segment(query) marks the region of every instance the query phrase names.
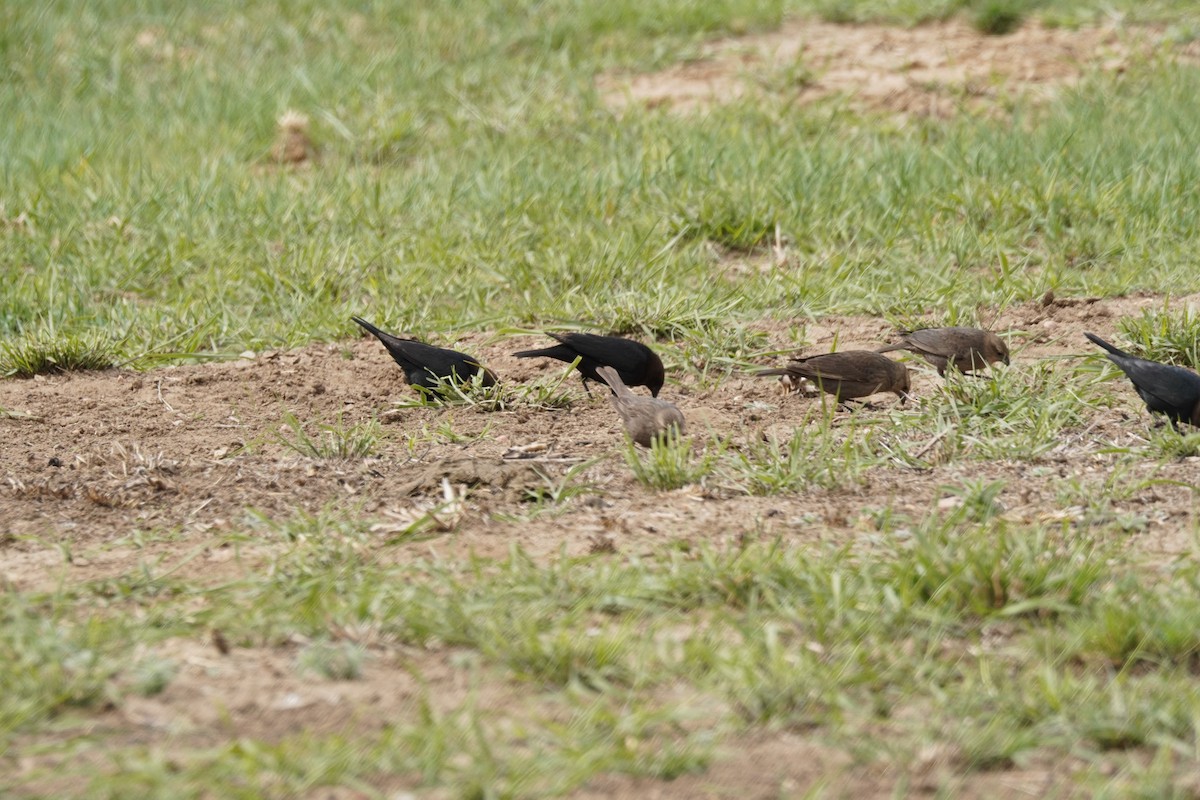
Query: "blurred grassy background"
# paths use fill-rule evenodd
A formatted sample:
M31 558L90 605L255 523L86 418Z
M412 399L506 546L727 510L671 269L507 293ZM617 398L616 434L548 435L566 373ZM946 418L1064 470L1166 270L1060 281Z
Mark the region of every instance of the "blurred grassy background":
M603 69L650 69L693 56L705 36L771 30L792 14L905 23L986 11L980 3L744 0L553 2L354 4L221 3L202 10L160 2L7 4L0 11L0 246L0 336L17 349L72 338L137 364L347 336L351 312L434 338L444 330L564 320L667 336L692 320L939 309L949 320L971 316L979 302L1000 306L1045 292L1181 291L1193 286L1200 211L1198 72L1147 56L1120 75L1095 75L1046 112L1014 106L1002 115L904 123L854 112L835 100L806 107L748 99L693 116L637 110L618 116L602 107L592 78ZM1194 4L1062 1L1011 6L1053 24L1171 20L1171 37L1187 39L1200 23ZM742 278L724 276L710 243L743 250L778 232L792 247L788 269ZM320 158L308 169L281 168L269 159L278 119L289 108L308 115Z

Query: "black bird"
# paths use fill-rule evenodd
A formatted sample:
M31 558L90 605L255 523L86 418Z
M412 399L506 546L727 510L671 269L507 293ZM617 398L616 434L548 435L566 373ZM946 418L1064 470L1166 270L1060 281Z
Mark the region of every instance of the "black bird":
M618 337L576 332L547 334L559 342L555 347L517 352L513 354L516 358L547 357L570 363L580 357L577 368L581 375L586 389L588 380L603 382L597 371L597 367L610 366L614 368L623 382L628 386L647 386L656 398L665 381L665 371L661 360L650 348L639 342Z
M433 389L437 388L439 380L456 376L459 380L468 381L482 370L483 374L482 381L486 387L496 384L496 376L470 356L452 349L442 348L418 341L396 337L381 330L360 318L352 316L352 320L379 339L395 361L403 370L409 385Z
M1185 422L1200 427L1200 375L1183 368L1137 357L1127 353L1091 333L1084 333L1089 340L1107 351L1107 357L1122 370L1131 381L1150 412L1165 415L1178 430L1178 422Z

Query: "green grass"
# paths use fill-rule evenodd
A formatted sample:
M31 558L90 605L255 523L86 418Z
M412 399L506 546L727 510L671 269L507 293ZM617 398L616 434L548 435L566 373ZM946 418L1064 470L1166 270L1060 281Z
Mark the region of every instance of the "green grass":
M1124 318L1120 322L1121 332L1129 343L1128 352L1141 357L1197 369L1200 365L1200 320L1192 307L1188 306L1175 313L1164 307L1163 311L1146 311L1139 317ZM1126 344L1117 344L1124 349Z
M983 33L994 35L1004 35L1017 29L1026 19L1031 9L1037 5L1030 0L981 0L974 4L971 19L974 26Z
M314 673L330 680L352 680L362 677L364 654L361 647L347 643L337 644L319 641L306 646L297 657L297 665L300 670Z
M60 714L67 729L78 710L168 689L176 669L156 651L170 639L220 630L235 650L311 639L295 658L298 673L351 681L363 673L364 645L329 640L350 632L369 643L369 664L434 647L475 654L449 662L464 680L483 686L506 680L530 686L526 699L481 715L468 696L452 713L417 704L403 719L365 736L350 754L341 735L304 736L271 743L248 740L163 761L145 744L114 742L104 748L117 771L66 767L105 794L195 792L214 780L235 780L260 791L281 779L294 788L398 773L464 793L475 781L500 781L518 793L551 794L578 786L600 771L669 777L705 767L715 734L819 727L836 746L884 748L863 757L886 762L923 742L959 742L976 770L1069 752L1141 764L1130 749L1172 747L1196 737L1200 697L1189 674L1200 650L1193 623L1200 573L1189 563L1157 576L1119 558L1123 533L1113 528L1027 527L961 510L931 512L913 529L885 526L878 541L794 548L783 541L631 557L563 558L545 567L516 550L506 559L457 564L417 559L399 565L370 541L369 519L330 515L319 529L299 518L299 536L285 528L261 533L284 545L268 566L219 585L156 578L146 573L44 593L11 592L6 595L4 637L21 659L5 666L0 742L37 732ZM663 707L653 698L667 690L680 700ZM419 676L426 661L414 660L405 669Z
M365 423L348 425L340 417L332 424L321 423L317 425L318 432L313 434L289 411L283 416L284 428L276 432L276 437L281 445L303 456L318 459L357 459L376 454L379 448L379 441L383 434L379 421L373 419Z
M228 571L179 577L161 554L197 535L192 529L131 531L116 546L136 546L145 563L99 580L59 579L0 591L0 793L102 797L311 796L321 787L432 791L467 797L558 796L613 774L667 781L702 771L749 739L809 735L866 774L904 774L928 752L949 752L955 776L1052 763L1086 794L1164 796L1195 767L1200 705L1194 515L1187 499L1166 518L1154 492L1194 497L1197 435L1153 428L1133 390L1098 358L1023 359L1017 346L1013 366L982 380L951 378L911 404L848 414L813 404L796 429L755 438L727 432L616 452L608 464L632 476L633 501L592 478L593 460L545 476L505 524L561 526L562 553L445 556L460 525L494 521L467 496L376 525L366 504L280 519L233 513L220 549L247 559ZM1185 42L1200 23L1191 1L727 0L362 5L224 3L199 9L118 0L107 4L4 4L0 19L0 374L155 366L352 337L349 315L367 313L434 342L453 343L457 331L596 328L658 339L671 377L691 380L695 400L770 353L760 320L804 343L807 323L837 312L974 324L1052 289L1057 296L1193 292L1200 241L1199 71L1154 55L1132 59L1122 75L1090 74L1052 103L903 123L830 101L806 108L786 101L812 74L800 61L759 80L764 95L686 117L655 109L607 110L593 85L599 72L658 69L697 56L707 38L776 29L791 14L912 25L956 16L994 34L1027 19L1068 26L1112 19L1169 24L1171 39ZM285 677L331 690L398 673L418 687L388 720L348 716L344 727L277 736L217 727L203 745L157 730L129 735L121 714L171 695L184 673L212 667L177 650L218 635L240 657L275 657ZM443 415L389 441L379 424L284 417L273 441L308 458L380 458L380 471L447 442L464 447L508 435L502 422L467 435L451 418L461 408L519 414L568 409L579 397L570 365L523 386L452 383L403 404ZM1120 323L1117 344L1141 355L1196 367L1197 320L1174 303ZM628 548L618 528L656 493L686 486L699 511L690 534ZM295 169L271 161L277 119L290 108L308 115L318 159ZM1166 524L1180 556L1151 558L1129 542ZM70 562L94 545L58 527L45 540ZM77 490L15 479L2 490L48 501ZM727 500L747 512L710 530L702 511ZM844 520L827 518L826 506L845 506L867 486L883 487ZM583 558L576 523L614 532ZM929 508L908 503L905 488L922 479L937 488ZM19 434L37 422L16 407L0 415ZM1093 433L1095 415L1120 409L1130 420ZM753 268L782 242L787 257L774 269ZM0 531L5 553L39 543ZM1044 494L1021 500L1026 475Z
M0 342L0 373L6 377L26 378L41 374L89 370L103 370L117 366L120 359L119 344L102 340L95 336L88 337L69 334L59 336L52 333L47 333L38 338Z
M573 395L563 387L577 374L573 362L560 372L520 384L499 381L490 386L484 385L484 375L478 372L468 381L461 381L454 377L438 378L435 388L411 387L416 394L413 399L400 401L393 405L397 408L410 408L451 405L470 407L488 411L501 411L519 408L547 410L569 408L574 401Z
M646 488L658 491L678 489L690 484L700 483L713 472L724 450L724 445L718 441L704 443L702 451L691 437L665 435L654 438L649 448L641 449L627 438L624 450L625 462L639 483Z
M863 431L856 425L849 425L850 431L833 429L831 407L826 406L815 425L797 429L786 442L775 438L749 443L727 460L726 480L735 490L751 495L770 495L802 491L813 487L828 488L836 486L859 484L868 469L881 463L872 445L872 430Z
M699 36L775 27L783 14L816 10L818 5L751 0L676 4L613 3L585 13L563 0L537 7L491 2L454 15L422 8L338 12L314 7L277 19L274 5L229 6L216 17L150 4L134 15L113 4L79 14L64 5L5 9L0 116L1 263L8 285L0 304L0 334L17 343L43 336L110 343L100 366L121 359L144 365L349 336L349 314L370 312L435 341L450 330L567 320L676 337L714 321L772 315L785 308L806 314L939 307L952 316L980 302L1001 307L1055 289L1059 294L1186 290L1191 284L1200 169L1179 141L1195 140L1200 120L1188 101L1200 88L1196 71L1137 62L1137 80L1090 78L1050 110L1015 109L1007 122L968 116L951 123L880 124L838 107L735 103L695 120L652 111L618 118L602 109L590 81L603 68L645 68L691 54ZM792 268L728 286L713 280L713 244L732 252L752 249L778 234L790 242ZM322 157L309 169L278 168L267 161L277 117L291 107L307 113ZM854 15L914 21L965 9L965 4L852 3ZM1132 18L1196 19L1189 5L1127 4ZM1042 10L1090 19L1102 6L1062 0Z

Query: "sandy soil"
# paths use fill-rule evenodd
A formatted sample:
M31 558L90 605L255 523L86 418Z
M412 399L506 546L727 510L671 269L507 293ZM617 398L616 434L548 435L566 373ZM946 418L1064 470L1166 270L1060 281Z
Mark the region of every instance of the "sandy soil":
M1123 72L1131 60L1157 54L1194 63L1200 60L1200 44L1166 45L1159 29L1106 27L1073 30L1029 24L1006 36L988 36L959 20L903 29L879 25L839 25L812 20L795 20L773 33L720 40L706 45L697 59L648 74L606 74L596 84L607 104L616 111L633 104L690 112L751 96L768 102L805 103L841 95L854 107L904 115L947 117L965 109L988 112L1018 98L1046 100L1095 71Z
M232 362L168 368L145 373L122 370L58 375L0 382L0 432L0 518L7 520L0 567L4 580L23 590L54 583L65 543L71 547L75 580L117 574L155 551L122 544L133 531L178 529L180 542L166 547L188 549L248 525L247 509L275 518L336 504L399 526L442 497L444 478L467 495L466 512L452 535L421 545L451 554L503 555L514 541L534 554L586 553L598 537L612 538L620 548L645 548L701 530L740 529L742 520L762 517L764 530L794 526L798 535L828 535L830 529L854 526L864 504L891 504L915 514L928 507L931 489L975 474L1020 475L1023 464L950 463L933 475L892 470L873 476L870 486L769 498L754 498L693 486L660 496L637 485L619 452L624 443L619 422L604 395L578 393L572 409L489 411L463 407L394 408L392 400L413 396L398 368L373 338L265 354ZM736 443L760 436L788 436L820 400L782 394L776 381L735 374L715 390L702 390L689 378L667 384L662 394L684 409L693 433L716 432ZM1082 330L1112 335L1117 317L1162 305L1161 297L1031 302L1001 314L994 327L1010 334L1016 367L1042 358L1091 352ZM288 413L307 423L360 423L379 415L385 435L377 457L354 461L303 458L278 439L293 436L283 422ZM454 345L477 356L506 381L526 381L562 367L558 361L513 359L509 353L544 341L527 335L497 340L473 333ZM500 520L528 512L530 496L583 461L600 458L581 477L595 489L562 514L543 517L535 527ZM809 352L823 352L837 336L840 349L872 348L888 340L890 329L881 319L833 316L808 326ZM1128 442L1144 436L1149 424L1131 391L1126 409L1096 409L1090 440ZM921 361L911 361L916 394L927 394L940 379ZM227 556L218 548L193 561L206 575ZM471 441L451 442L435 434L442 424ZM768 346L788 347L781 328ZM883 394L874 403L883 409L897 401ZM1036 482L1024 481L1036 506Z
M897 467L875 470L864 485L753 499L710 485L657 494L638 486L619 452L624 438L604 396L582 394L571 410L485 412L461 407L393 409L393 401L413 395L396 366L373 338L142 373L124 370L0 382L0 585L29 591L123 574L146 562L173 566L180 578L214 583L251 571L269 555L267 546L225 547L230 532L254 530L252 511L272 519L331 506L362 513L384 537L442 498L444 482L466 497L452 530L391 548L394 558L504 556L515 542L539 560L600 550L647 554L678 540L734 540L753 522L756 535L791 542L846 541L871 530L867 509L888 506L919 517L950 487L968 478L1004 479L1004 513L1015 521L1038 521L1056 507L1051 477L1077 474L1101 478L1114 457L1099 452L1104 444L1136 445L1148 435L1149 421L1134 392L1117 390L1123 404L1090 412L1090 423L1036 463L953 462L920 472ZM615 109L633 102L690 111L772 87L800 103L840 93L866 108L939 116L1027 91L1051 93L1095 69L1121 70L1128 59L1154 50L1155 31L1023 29L1010 37L988 38L957 22L904 30L799 21L765 36L715 42L700 59L653 75L603 75L598 86ZM271 739L305 729L319 732L372 725L406 707L419 690L405 664L424 677L430 696L450 703L464 691L450 651L415 651L369 661L361 681L327 682L297 673L294 648L236 648L224 655L208 638L167 642L161 654L180 665L167 690L151 698L133 697L85 722L89 732L120 744L154 743L166 736L179 748L203 747L238 736ZM777 797L832 780L849 797L891 796L900 776L855 767L846 755L800 734L765 734L723 744L708 772L666 783L615 776L596 779L583 797ZM735 374L712 391L687 378L670 380L662 394L682 407L695 434L713 430L737 444L760 436L790 436L817 400L780 394L776 382ZM1015 370L1048 358L1093 352L1080 335L1084 329L1111 336L1120 317L1162 305L1162 297L1034 301L999 314L992 327L1010 335ZM305 422L359 423L380 416L387 434L377 457L350 462L301 458L277 439L288 413ZM1129 546L1166 559L1191 547L1192 490L1163 482L1130 498L1125 509L1151 521ZM496 338L479 332L453 344L480 358L506 381L522 382L561 368L557 362L516 360L508 354L541 341L533 337ZM968 777L959 797L1034 796L1064 785L1062 764ZM877 346L891 333L884 321L832 316L807 327L808 352ZM596 458L579 478L593 487L558 513L539 515L534 524L505 521L530 512L530 494L561 480L569 468ZM945 763L935 755L903 777L916 790L942 782ZM520 688L496 679L476 692L485 704L519 703ZM1200 484L1200 458L1162 466L1159 477ZM927 396L940 379L914 360L914 391ZM763 322L774 347L789 346L784 328ZM19 771L48 765L43 758L9 764ZM430 434L446 423L466 442ZM313 797L354 797L357 793L327 790Z
M378 522L381 537L442 496L444 477L467 498L453 531L390 548L394 558L505 554L514 542L542 559L612 548L624 553L649 553L674 540L733 541L753 519L758 536L792 541L846 540L871 532L867 508L887 506L919 517L951 485L980 476L1009 482L1002 499L1009 518L1034 523L1056 507L1050 480L1072 473L1101 478L1111 457L1098 452L1104 443L1136 444L1148 434L1149 422L1132 390L1117 409L1094 409L1090 426L1035 463L953 462L929 470L877 469L865 485L764 498L747 497L709 486L656 494L637 485L617 450L624 443L614 412L599 392L568 410L486 412L460 408L392 409L392 400L411 395L398 369L374 339L259 355L234 362L169 368L146 373L119 371L0 381L0 465L0 517L8 522L0 549L0 582L29 590L120 575L145 562L177 565L177 576L212 583L255 569L254 546L233 553L222 538L231 531L253 529L248 509L276 518L330 506L354 509ZM163 653L182 667L164 693L151 698L131 698L92 723L115 741L148 743L165 731L189 747L214 743L230 734L264 737L358 725L405 706L419 689L394 657L373 660L361 681L323 682L295 671L297 648L237 648L223 656L209 639L168 643ZM661 785L613 776L592 786L593 796L728 796L754 774L764 795L837 771L859 797L895 784L896 776L857 773L840 754L809 743L814 758L801 768L793 758L763 772L779 747L794 752L794 743L771 737L722 747L718 764L708 775ZM682 406L696 432L709 428L737 442L765 435L789 435L818 400L781 394L775 380L734 376L713 391L700 391L690 380L666 385L663 395ZM1016 370L1048 357L1089 353L1082 330L1112 335L1118 317L1161 305L1162 297L1031 302L1000 314L994 327L1010 333ZM382 414L388 436L378 457L359 461L324 461L299 457L274 437L288 412L303 420L358 422ZM1163 484L1131 498L1127 509L1153 521L1130 546L1166 558L1190 548L1191 491ZM478 333L457 344L480 357L506 381L524 381L559 367L557 362L513 359L510 354L540 340L526 336L495 340ZM585 459L602 459L583 473L593 490L532 524L503 521L529 512L528 490L537 490ZM826 317L806 331L816 353L838 336L841 349L887 341L888 326L875 318ZM462 689L449 652L411 652L402 657L423 675L436 697L456 698ZM458 434L483 436L474 442L427 441L410 453L404 436L450 421ZM1200 458L1167 465L1159 476L1200 483ZM1054 777L1054 770L1011 776L1014 796ZM912 362L916 394L928 394L939 378L920 362ZM499 680L484 693L491 704L515 697L514 688ZM138 531L176 531L139 548L132 537ZM878 410L854 413L885 415L894 397L877 397ZM782 327L771 344L786 347Z

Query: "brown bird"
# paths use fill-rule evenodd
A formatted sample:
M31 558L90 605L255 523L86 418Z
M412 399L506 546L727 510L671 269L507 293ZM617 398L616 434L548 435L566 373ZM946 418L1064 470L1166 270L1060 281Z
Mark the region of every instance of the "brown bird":
M636 396L625 384L616 370L608 366L599 366L596 371L598 375L612 390L611 401L624 424L627 433L634 442L649 448L654 438L665 435L673 428L678 436L685 432L684 414L673 404L665 400Z
M1107 351L1107 357L1122 370L1131 381L1150 412L1165 415L1177 430L1180 421L1200 427L1200 375L1184 368L1140 358L1123 351L1092 333L1085 333L1086 338Z
M483 374L482 382L486 386L492 386L497 382L494 374L485 368L475 359L461 352L391 335L358 317L350 318L379 339L396 362L403 370L410 385L430 389L438 388L439 380L456 376L459 380L468 381L482 370Z
M951 366L963 374L973 374L972 370L982 369L995 362L1010 363L1009 351L1005 342L992 332L969 327L943 327L903 331L900 342L878 349L879 353L901 350L907 350L920 355L937 368L939 375L944 377L946 369Z
M513 354L516 358L547 357L570 363L577 358L581 359L577 367L582 377L586 391L588 380L602 382L596 368L607 365L613 367L627 386L647 386L656 398L665 380L665 372L661 359L647 346L635 341L619 337L577 332L547 334L559 342L556 346L542 349L517 352Z
M882 355L868 351L856 350L817 355L791 360L785 368L758 371L758 376L783 375L796 381L802 377L814 383L823 391L833 395L840 404L854 398L865 397L878 392L893 392L904 402L908 400L910 388L909 374L906 366Z

